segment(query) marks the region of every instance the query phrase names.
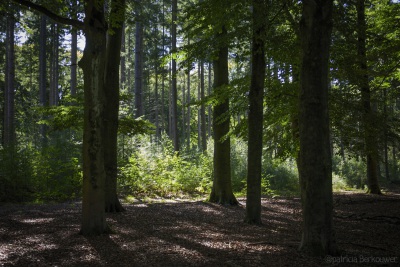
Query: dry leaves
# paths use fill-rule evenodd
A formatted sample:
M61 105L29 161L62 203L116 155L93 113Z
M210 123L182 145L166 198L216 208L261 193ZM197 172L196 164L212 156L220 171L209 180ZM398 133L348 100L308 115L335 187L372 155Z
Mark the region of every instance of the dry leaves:
M398 266L400 262L400 222L399 217L400 195L393 193L382 196L373 196L362 194L342 193L335 195L335 224L337 239L343 254L340 258L313 258L300 254L297 249L301 236L301 217L300 200L296 198L287 198L263 199L262 227L244 224L244 207L227 207L199 201L195 202L183 201L172 203L142 203L125 205L127 211L119 214L109 214L107 220L115 234L87 238L78 234L81 214L80 203L25 205L8 204L0 206L0 266L230 266L234 267L245 266L376 266L377 261L395 260L383 266ZM239 199L243 205L244 199Z

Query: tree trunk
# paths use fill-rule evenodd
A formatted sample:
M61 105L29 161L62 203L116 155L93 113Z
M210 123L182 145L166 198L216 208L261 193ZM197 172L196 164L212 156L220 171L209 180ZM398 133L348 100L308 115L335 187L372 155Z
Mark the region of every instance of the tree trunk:
M59 54L58 50L59 46L58 26L56 23L52 23L51 28L51 36L52 40L51 44L50 65L50 80L49 101L49 105L52 106L57 106L58 104L58 83L59 83L58 79L59 69L58 58Z
M165 121L165 68L163 64L161 72L161 80L162 78L161 85L161 127L162 131L165 131L166 130ZM164 0L162 0L162 55L164 58L165 54L165 15Z
M221 118L229 112L229 97L226 97L215 105L213 111L214 146L214 173L212 190L209 201L225 205L237 205L238 203L232 191L231 176L230 138L225 136L229 133L230 120ZM214 80L215 92L218 94L223 94L220 90L225 90L224 86L228 85L229 81L228 70L228 45L225 39L227 35L227 30L223 26L221 32L215 37L223 41L223 45L217 48L217 58L214 62Z
M212 62L208 63L208 96L212 95L211 94L212 82L211 83L212 77ZM209 105L208 108L208 136L211 137L211 132L212 118L212 114L211 105Z
M120 64L120 74L121 72L120 81L120 88L125 88L126 84L126 79L127 81L126 74L126 57L125 55L126 51L126 47L125 42L126 44L125 31L125 24L124 22L122 26L121 49L121 53L122 53L120 57L121 57Z
M201 132L201 149L204 153L207 149L207 141L206 124L205 105L203 101L205 100L205 90L204 71L204 64L202 60L200 63L200 96L202 103L201 102L200 113L200 120L201 124L200 128Z
M83 71L84 77L84 96L85 100L84 113L83 156L83 188L81 233L84 235L98 235L107 232L108 228L106 223L104 206L105 200L105 188L104 149L103 134L104 136L104 106L105 98L104 93L106 46L106 25L103 6L98 4L98 0L88 0L85 6L85 18L84 23L86 39L86 43L83 57L79 63Z
M45 107L47 103L46 90L46 79L47 75L46 52L46 16L42 14L41 16L40 25L39 48L39 103L41 107ZM46 127L44 124L40 124L40 130L41 140L42 146L45 146L46 140Z
M171 95L172 99L172 113L171 124L172 122L171 128L172 132L171 133L172 139L173 137L174 150L178 152L179 150L179 139L178 128L177 97L177 69L175 56L173 56L172 61L172 84L171 91L172 89ZM171 51L173 54L177 52L176 41L177 43L177 0L172 0L172 25L171 29L172 47Z
M381 194L378 179L378 167L379 161L377 133L373 122L374 112L371 106L371 92L369 82L368 70L366 52L366 31L365 8L365 0L357 0L357 17L358 39L357 52L359 63L360 76L359 79L359 85L361 92L361 96L363 107L363 115L362 115L366 155L367 159L367 178L368 192L372 194Z
M73 27L72 27L71 34L71 95L75 97L77 90L77 57L77 36L78 38L77 29ZM76 19L77 9L77 4L75 0L73 0L72 3L72 15L74 19Z
M301 88L299 99L299 135L300 141L299 166L302 205L303 213L303 230L300 250L308 254L320 256L337 253L333 227L332 172L328 108L328 93L329 51L332 26L332 0L322 0L317 2L309 0L303 2L303 11L300 25L301 29L302 45Z
M143 102L143 45L143 26L141 21L136 21L135 40L135 100L136 118L140 117L144 115ZM140 9L136 8L139 15Z
M252 55L251 82L249 96L248 134L248 161L247 184L246 213L245 222L252 224L261 224L261 183L262 169L263 125L263 108L264 88L265 72L266 68L265 59L265 53L264 49L265 45L264 37L266 28L266 11L267 7L262 0L253 0L253 18Z
M197 109L197 142L198 140L197 145L198 150L201 150L202 148L202 143L201 136L202 138L201 127L201 111L198 107ZM198 62L198 76L197 97L197 101L201 101L201 86L200 82L201 78L201 68L200 66L201 62Z
M15 132L15 69L15 48L14 50L15 42L15 20L13 12L7 14L6 37L6 58L5 75L4 108L3 146L9 148L11 152L13 152L16 139Z
M387 115L388 117L387 110L387 91L386 87L383 91L384 107L383 106L384 120L384 157L385 175L385 179L389 181L390 180L389 161L389 149L388 138L388 134Z
M105 212L120 212L124 210L117 196L117 144L118 124L119 102L119 85L120 79L119 74L119 70L121 59L121 49L123 30L125 0L113 0L111 3L111 14L115 16L117 14L119 18L110 18L113 22L110 29L112 33L108 35L107 41L106 64L105 74L107 79L105 81L105 90L104 94L106 99L104 109L105 107L106 112L104 112L104 137L105 168L106 176L105 199Z
M187 149L190 150L191 146L191 104L190 106L191 98L191 80L190 78L191 64L188 65L187 84L187 101L188 105L187 116ZM188 39L188 44L190 44L190 39Z

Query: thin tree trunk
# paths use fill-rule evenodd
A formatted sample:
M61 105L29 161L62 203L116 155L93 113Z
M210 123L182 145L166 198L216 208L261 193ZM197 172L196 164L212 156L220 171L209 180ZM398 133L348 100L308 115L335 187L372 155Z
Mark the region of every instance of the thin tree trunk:
M46 16L42 14L41 16L40 25L39 48L39 102L40 106L44 107L47 103L46 98L47 100L46 93L46 79L47 75L46 52ZM41 140L42 146L45 146L46 140L46 127L44 124L40 124L40 130Z
M208 96L212 95L211 94L212 82L212 65L210 61L208 64ZM211 133L212 119L212 114L211 105L208 105L208 137L211 137Z
M204 71L204 65L203 61L200 61L200 97L202 102L200 107L200 111L201 137L201 149L204 153L207 149L207 142L206 123L205 106L204 102L205 98L205 90Z
M76 27L72 27L71 34L71 94L72 96L76 95L77 88L77 39L78 35ZM76 0L72 0L72 18L76 20L77 8L77 4Z
M15 69L15 48L14 50L15 42L15 21L14 14L10 13L7 14L6 37L6 52L5 81L4 114L4 128L3 143L4 147L10 148L10 151L13 152L16 140L15 131Z
M263 110L264 88L265 73L266 69L264 48L265 44L264 36L266 31L266 25L267 7L262 0L252 0L253 10L252 57L252 62L251 82L249 96L248 135L248 161L247 184L246 211L245 222L252 224L261 224L261 185L263 136Z
M365 0L357 0L357 16L358 38L357 52L359 61L359 67L361 75L360 74L359 84L361 92L361 96L363 107L363 120L365 145L367 160L367 176L368 192L372 194L381 194L378 179L378 170L379 158L377 144L376 130L373 124L373 110L371 106L371 92L369 84L369 80L367 63L366 52L366 31L365 6Z
M190 106L191 98L191 80L190 73L191 69L191 65L190 63L188 67L187 82L187 101L188 105L187 118L187 147L189 151L191 148L191 104ZM190 44L190 38L188 41L188 44Z
M121 51L120 70L120 87L121 89L125 88L126 84L126 79L127 81L126 74L126 57L125 55L126 51L126 47L125 42L126 44L125 31L125 23L123 23L122 28L121 47Z
M186 102L186 94L185 81L183 81L182 92L182 141L183 145L185 143L186 133L186 106L185 108Z
M162 131L165 131L166 127L165 129L165 68L163 64L162 68L161 75L162 80L161 97L161 125ZM162 56L166 55L165 54L165 15L164 4L164 0L162 2Z
M178 124L177 101L177 69L175 55L172 59L172 85L171 89L172 103L172 118L171 122L172 124L171 131L172 129L171 135L173 139L174 150L178 152L179 150L179 143ZM177 0L172 0L172 25L171 29L172 47L171 51L173 54L177 52L176 41L177 43Z
M387 92L386 87L383 92L384 106L384 156L385 174L385 178L388 180L390 180L389 161L389 155L388 149L389 151L388 145L389 147L388 140L388 135L387 116Z
M237 205L238 203L232 191L231 176L230 138L225 136L229 133L229 119L223 119L221 118L229 112L229 98L227 97L214 106L213 113L214 145L214 167L212 192L209 201L220 204ZM225 45L217 48L217 58L214 62L214 89L217 94L224 94L220 91L226 89L223 87L229 84L228 67L228 46L225 41L224 41ZM220 33L215 36L218 40L225 40L227 33L227 29L223 26Z
M201 150L202 148L202 144L201 135L202 137L201 130L201 112L200 108L197 108L197 146L198 150ZM201 62L198 62L198 69L197 67L198 72L198 76L197 91L197 101L201 101L201 68L200 66Z
M136 118L140 117L144 115L143 100L143 27L142 22L138 20L136 22L135 45L135 100ZM138 7L137 12L140 12L140 9ZM140 13L139 14L140 17Z
M58 105L58 85L59 81L58 80L59 66L58 62L59 50L59 45L58 26L56 23L52 23L51 28L51 35L52 41L51 50L50 71L50 81L49 100L49 104L50 106L54 106Z
M300 148L298 169L299 167L302 206L303 212L303 229L300 250L308 254L320 256L337 253L333 224L332 173L328 108L328 91L329 51L331 39L333 0L312 1L303 1L303 11L300 25L302 42L301 88L299 99L299 132Z

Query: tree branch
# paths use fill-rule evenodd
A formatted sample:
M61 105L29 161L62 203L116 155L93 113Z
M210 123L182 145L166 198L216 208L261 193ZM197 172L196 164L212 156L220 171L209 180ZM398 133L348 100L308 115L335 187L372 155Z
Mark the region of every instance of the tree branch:
M54 13L48 9L40 5L39 5L27 0L11 0L14 2L29 9L31 9L30 8L47 16L52 19L58 23L63 24L70 25L79 29L83 29L85 24L81 21L73 19L66 18L58 15Z

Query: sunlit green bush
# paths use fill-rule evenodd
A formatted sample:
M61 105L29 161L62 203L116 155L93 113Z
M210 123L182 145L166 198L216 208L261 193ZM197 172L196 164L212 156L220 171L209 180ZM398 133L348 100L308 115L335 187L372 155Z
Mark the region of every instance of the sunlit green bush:
M355 158L351 158L344 160L337 156L334 156L333 161L333 176L334 188L338 188L342 187L342 190L345 184L348 189L354 188L355 189L363 189L366 185L366 164L363 160ZM342 179L344 181L338 181Z
M186 154L183 152L179 155L175 153L170 140L164 137L158 144L151 143L149 139L141 136L136 150L129 159L129 162L120 168L119 177L119 186L122 193L127 194L168 197L184 195L189 195L202 194L209 191L211 184L212 162L211 157L206 153Z

